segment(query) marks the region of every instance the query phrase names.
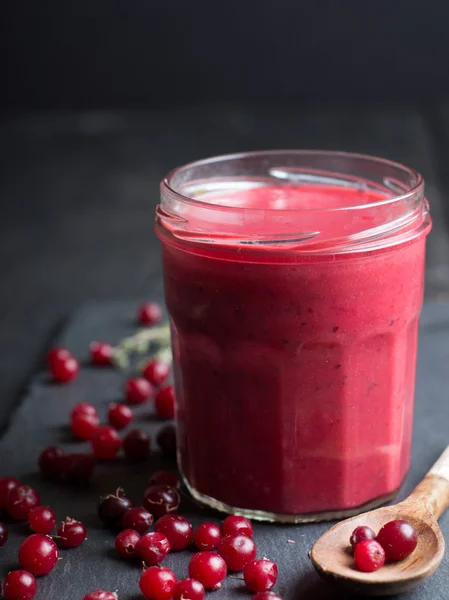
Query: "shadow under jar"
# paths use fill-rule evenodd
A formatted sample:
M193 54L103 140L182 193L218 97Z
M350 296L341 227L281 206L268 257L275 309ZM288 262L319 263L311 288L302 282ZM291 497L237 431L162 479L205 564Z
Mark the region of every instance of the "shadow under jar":
M393 497L409 467L412 429L418 322L423 296L425 240L431 225L422 177L411 169L380 158L335 152L273 151L224 156L197 162L172 171L161 184L162 198L157 210L156 231L162 242L166 301L171 319L176 395L178 462L186 484L195 498L217 509L254 518L287 522L300 522L348 516Z

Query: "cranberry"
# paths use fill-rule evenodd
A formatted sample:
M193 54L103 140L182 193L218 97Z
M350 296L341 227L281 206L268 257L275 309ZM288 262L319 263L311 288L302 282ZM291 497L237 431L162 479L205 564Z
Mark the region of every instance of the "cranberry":
M140 588L143 595L147 600L170 600L173 598L173 594L176 583L176 576L170 569L163 567L153 566L144 570L140 578L139 583Z
M143 377L149 381L153 385L158 387L166 380L170 372L170 365L160 360L156 359L146 364L144 368L142 373Z
M124 529L133 529L137 531L142 536L150 527L154 520L153 515L148 512L144 507L134 507L128 509L123 515L121 523Z
M283 600L278 595L272 592L266 591L264 592L259 592L252 596L251 600Z
M97 408L91 403L82 402L76 404L72 409L70 417L71 421L76 417L82 415L93 415L97 416Z
M131 461L137 461L146 459L150 450L150 439L147 433L141 429L135 429L128 432L123 441L123 447L126 458Z
M132 558L136 556L136 547L141 538L140 534L136 531L132 529L125 529L118 534L115 540L115 547L117 551L122 558Z
M36 576L48 574L53 569L57 562L59 554L58 549L55 543L50 537L40 534L33 534L24 541L20 547L18 556L21 567Z
M91 342L90 347L89 345L91 364L99 366L106 366L111 364L114 350L112 346L108 343L100 342Z
M8 530L5 524L1 522L0 523L0 547L1 547L6 544L6 543L8 539L8 534L9 536Z
M64 451L60 448L56 446L49 446L42 451L38 460L38 466L43 476L47 478L52 479L60 477L62 473L62 458L64 455Z
M253 529L252 525L250 521L244 517L240 516L230 515L222 522L221 529L222 535L235 535L242 534L252 538L253 534Z
M375 539L376 536L374 531L370 527L366 526L360 526L355 528L351 535L350 539L350 543L353 548L362 541L371 539Z
M160 389L156 395L155 400L155 407L158 414L162 417L166 419L170 419L174 418L175 414L175 403L174 390L173 386L167 386L167 387Z
M111 494L102 499L97 509L98 515L103 523L108 526L117 526L119 525L124 514L128 509L133 507L134 505L132 501L124 492L120 487L115 494Z
M100 424L100 421L97 415L83 414L85 415L78 415L73 418L71 422L71 430L74 436L81 440L91 440L94 436L97 431Z
M404 559L410 555L415 549L418 541L416 532L409 522L402 520L393 520L384 525L379 532L376 539L383 548L387 559L391 561L399 561Z
M54 512L51 508L43 506L39 506L32 509L28 514L28 521L31 528L33 532L43 534L48 534L52 531L56 524L56 517Z
M68 548L74 548L80 546L85 541L87 534L85 525L80 521L67 517L65 521L58 527L57 535L60 540L63 547Z
M243 570L244 568L250 561L254 561L256 557L256 545L252 539L244 535L225 535L220 541L218 545L217 552L225 560L228 570L237 572Z
M168 554L170 550L170 544L167 538L164 534L157 532L152 532L144 535L139 541L136 546L136 550L144 562L149 566L156 565L162 562L163 560Z
M103 460L114 460L117 456L118 452L122 445L122 442L117 432L113 427L107 426L99 426L97 429L91 440L91 444L93 452L96 458Z
M139 307L138 314L138 319L141 324L146 325L153 325L161 321L163 315L161 306L155 302L145 302Z
M180 487L180 482L176 474L168 471L155 471L150 477L148 481L148 486L159 485L167 485L174 488L179 489Z
M124 392L126 399L129 404L137 405L142 404L146 402L152 397L153 393L153 389L150 383L146 379L142 378L136 378L134 379L129 379L125 384Z
M194 579L189 578L178 581L174 589L173 600L203 600L205 594L205 590L203 585L198 581Z
M197 548L201 550L206 550L210 551L216 549L221 538L221 533L220 529L216 524L209 522L205 522L200 524L196 530L194 536L194 543Z
M154 527L154 531L164 534L169 541L170 545L172 551L181 551L188 547L192 540L193 534L193 526L185 517L178 515L173 515L167 514L160 518L156 523Z
M199 552L194 555L190 561L188 570L189 574L189 577L198 580L207 589L215 589L221 586L221 581L226 577L227 571L226 563L221 556L212 552Z
M59 347L53 347L47 352L46 359L48 367L51 368L52 364L59 361L63 361L73 357L69 350Z
M270 590L276 583L278 575L278 569L275 563L266 558L262 558L262 559L249 562L244 569L244 580L248 589L255 592L261 592Z
M54 381L61 383L65 383L70 381L74 379L77 375L79 370L79 362L73 357L71 356L67 358L55 360L51 363L50 367L50 371L52 375Z
M95 466L95 459L90 455L73 453L64 455L61 459L61 469L63 477L67 483L79 486L84 486L88 485L93 474Z
M385 564L385 552L381 545L376 540L368 539L358 543L354 549L354 559L357 570L365 572L372 572L377 570Z
M157 517L161 517L167 514L178 511L180 503L180 495L176 489L165 485L159 485L155 486L151 486L146 489L144 496L144 507Z
M37 591L37 583L35 577L29 572L22 570L16 570L10 572L7 576L4 583L4 596L5 600L31 600L34 598Z
M125 428L132 422L133 418L133 412L130 407L125 404L111 403L108 408L108 420L111 426L115 427L117 429L121 429Z
M14 489L22 485L18 479L10 477L2 477L0 480L0 513L6 506L6 502L10 492Z
M96 590L89 593L85 596L83 600L118 600L118 597L116 593L100 590Z
M30 511L34 508L40 505L40 498L38 493L32 488L26 485L22 485L12 489L9 493L6 502L6 510L13 519L18 520L26 520Z
M167 425L159 430L156 440L158 445L163 453L167 456L172 457L176 457L176 430L174 425Z

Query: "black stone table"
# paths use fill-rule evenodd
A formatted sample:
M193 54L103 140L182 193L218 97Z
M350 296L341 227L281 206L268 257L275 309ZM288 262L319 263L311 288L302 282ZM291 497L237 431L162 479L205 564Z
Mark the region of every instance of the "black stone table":
M87 451L87 443L73 443L67 425L71 406L82 400L96 403L104 420L108 402L120 399L124 375L112 369L96 369L85 366L76 380L69 385L59 386L51 383L43 370L35 376L24 398L0 441L0 474L17 476L40 491L43 503L50 505L56 510L58 520L69 516L83 520L88 528L88 539L81 548L61 552L62 560L50 575L39 579L36 600L81 600L88 591L98 588L118 590L120 600L136 600L140 598L138 586L140 567L118 559L113 549L114 535L102 528L96 516L96 505L99 497L121 486L139 503L148 475L154 470L171 466L155 449L146 463L130 465L123 461L98 467L91 487L88 491L74 490L42 480L37 472L36 461L40 449L51 444L59 444L65 449ZM449 380L449 345L447 341L449 330L449 304L432 302L425 305L422 319L416 397L416 405L412 468L398 497L403 499L424 475L449 441L449 403L447 399ZM346 593L321 581L312 568L307 553L312 543L330 525L324 524L289 526L258 524L254 527L259 556L268 556L278 564L280 574L275 590L286 600L334 600L347 597ZM94 339L116 342L134 331L133 319L137 300L89 304L75 314L58 340L86 362L88 343ZM447 600L449 596L449 554L446 555L440 568L423 586L401 597L405 600ZM10 540L0 551L0 580L10 569L17 568L17 550L27 531L24 523L11 526ZM221 591L214 592L210 597L225 600L250 597L239 579L227 578ZM197 525L201 520L220 519L218 515L196 506L186 497L181 511ZM179 578L187 576L187 566L192 552L188 551L170 554L164 564L173 569ZM141 407L134 425L144 427L154 434L161 425L148 407ZM449 539L449 512L439 520L445 536Z

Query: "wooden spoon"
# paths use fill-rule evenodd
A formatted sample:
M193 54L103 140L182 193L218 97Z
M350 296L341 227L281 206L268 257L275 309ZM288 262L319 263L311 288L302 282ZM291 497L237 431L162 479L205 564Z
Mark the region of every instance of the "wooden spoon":
M354 592L372 596L392 595L408 591L422 582L434 572L439 565L444 555L445 542L437 520L449 506L449 445L423 480L406 500L398 504L371 511L343 521L332 527L315 542L309 554L313 564L320 575L326 579L343 585ZM372 573L359 572L355 567L349 541L352 532L358 525L368 525L377 533L382 526L388 522L397 519L407 520L415 529L418 536L418 544L413 553L403 561L393 563L386 563L384 567Z

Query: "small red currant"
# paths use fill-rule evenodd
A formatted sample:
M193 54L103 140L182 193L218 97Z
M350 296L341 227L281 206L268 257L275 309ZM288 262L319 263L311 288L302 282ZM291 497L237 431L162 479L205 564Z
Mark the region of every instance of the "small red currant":
M137 405L142 404L146 402L152 397L153 393L153 389L150 383L146 379L142 378L136 378L127 380L125 384L124 391L126 399L129 404Z
M80 415L74 416L71 422L71 431L75 437L81 440L91 440L94 436L97 431L100 424L100 421L97 415L82 414L84 415Z
M40 498L38 493L32 488L26 485L22 485L12 489L9 493L7 498L5 507L9 515L16 520L26 520L30 511L34 508L40 505Z
M115 547L117 551L122 558L134 558L137 554L136 547L141 538L140 534L136 531L131 529L125 529L118 534L115 540Z
M68 548L74 548L80 546L86 539L87 534L85 525L80 521L67 517L65 521L58 527L57 535L63 547Z
M164 534L156 532L152 532L144 535L138 542L136 546L136 551L145 563L150 566L156 565L162 562L169 552L170 550L170 544L167 538Z
M175 586L176 584L176 575L169 569L164 567L152 566L142 572L139 582L139 586L143 595L146 600L172 600Z
M203 600L205 594L205 590L203 585L198 581L194 579L189 578L183 579L178 582L175 587L174 590L173 600Z
M153 325L161 321L163 315L161 306L155 302L144 302L139 308L138 315L138 319L141 325Z
M63 359L53 361L50 366L50 371L52 375L54 381L61 383L66 383L72 380L77 376L79 369L79 363L74 357L70 356L70 357Z
M172 551L179 551L183 550L189 546L192 540L193 534L193 526L185 517L178 515L172 515L168 514L161 517L156 523L154 527L154 531L164 534L169 541L170 545Z
M39 506L32 509L28 514L28 521L32 530L36 533L45 534L49 534L54 528L56 524L56 517L54 512L51 508L43 506Z
M149 381L153 386L159 387L167 378L170 372L170 366L166 363L160 360L156 359L147 363L144 368L142 372L143 377Z
M278 569L275 563L266 558L262 558L262 559L249 562L244 569L244 580L248 589L255 592L269 591L276 583L278 575Z
M122 446L122 442L117 432L113 427L107 426L98 427L91 440L92 449L94 454L98 459L105 460L114 460L117 456L119 450Z
M251 522L243 516L230 515L222 522L221 529L222 535L235 535L242 534L247 536L251 538L253 535L253 528Z
M210 551L216 549L221 538L222 537L220 529L216 524L209 522L205 522L200 524L196 530L194 536L194 543L196 547L200 550L205 551L205 550Z
M376 540L368 539L358 543L354 549L354 558L355 564L358 570L364 572L372 572L377 570L383 566L385 562L385 552L381 545Z
M147 488L144 494L144 500L143 504L148 511L157 517L161 517L167 514L175 512L178 510L180 503L180 497L179 493L176 489L169 486L158 485L156 486L151 486Z
M198 580L207 589L215 589L221 586L221 581L226 577L227 571L226 563L221 556L212 552L197 552L190 561L188 570L189 574L189 577Z
M31 600L34 598L37 591L37 583L35 577L29 572L22 570L16 570L8 573L4 583L4 596L5 600Z
M387 560L394 561L399 561L404 559L414 551L418 542L416 531L410 523L404 520L393 520L384 525L379 532L376 539L384 550Z
M133 411L129 406L125 404L115 403L111 403L108 408L108 420L111 426L112 426L119 430L125 428L132 422L133 418Z
M99 342L91 342L89 347L90 351L91 363L98 366L106 366L111 365L113 354L113 347L109 343Z
M20 547L18 556L19 562L23 569L28 571L36 576L48 574L55 566L58 560L59 555L57 546L51 538L45 535L39 534L33 534L24 541Z
M217 552L225 560L228 570L237 572L242 571L249 562L255 560L256 556L256 545L252 539L244 535L227 535L222 538L218 545Z
M132 529L137 531L141 535L147 532L154 520L154 516L143 507L138 506L130 508L124 513L122 517L121 524L124 529Z
M370 539L375 539L376 536L374 531L370 527L366 526L360 526L355 528L350 537L350 543L353 548L362 541Z

